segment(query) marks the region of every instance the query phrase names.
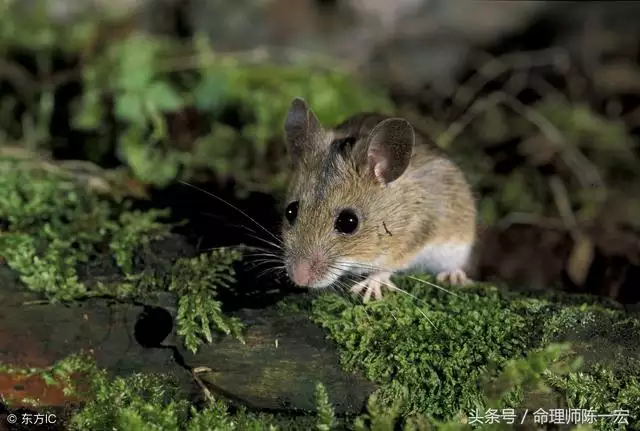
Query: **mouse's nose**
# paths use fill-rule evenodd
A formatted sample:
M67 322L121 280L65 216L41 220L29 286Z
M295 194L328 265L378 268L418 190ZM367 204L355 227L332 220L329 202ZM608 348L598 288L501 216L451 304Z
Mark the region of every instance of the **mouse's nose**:
M309 262L299 262L293 266L292 271L292 278L294 282L298 285L303 286L307 286L311 282L312 274L311 267Z

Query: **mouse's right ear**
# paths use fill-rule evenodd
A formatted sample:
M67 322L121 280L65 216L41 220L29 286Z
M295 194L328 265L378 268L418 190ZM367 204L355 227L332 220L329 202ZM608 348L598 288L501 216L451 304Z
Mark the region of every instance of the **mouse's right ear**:
M415 133L413 127L407 120L400 118L389 118L377 124L371 131L368 137L367 154L367 165L370 171L379 183L385 185L394 181L403 174L408 167L413 150L415 139Z
M292 103L287 116L284 127L287 146L294 165L298 163L303 156L305 152L309 151L313 146L317 136L322 130L321 125L316 116L303 99L299 98L295 98Z

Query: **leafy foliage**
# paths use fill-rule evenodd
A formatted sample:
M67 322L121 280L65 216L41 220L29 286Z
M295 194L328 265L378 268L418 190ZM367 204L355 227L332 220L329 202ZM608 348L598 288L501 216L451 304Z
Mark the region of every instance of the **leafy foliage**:
M335 414L332 408L328 395L324 386L321 382L316 385L316 401L318 409L318 421L316 427L317 431L331 431L336 425Z
M553 91L549 94L539 93L540 88L530 88L539 95L539 100L525 104L519 101L509 88L499 91L494 90L503 77L486 75L491 90L473 89L482 93L472 108L459 118L436 122L425 121L435 130L432 135L441 145L450 148L452 153L464 167L476 190L482 191L483 198L478 204L482 221L490 225L513 213L530 215L539 219L566 217L558 212L558 192L551 187L550 178L560 179L566 191L566 198L580 225L592 223L597 216L609 221L620 220L635 226L638 219L638 205L627 197L640 186L635 175L640 165L637 150L640 144L633 131L634 126L621 118L597 112L597 103L590 105L589 100L593 95L584 94L573 100L575 95L565 98ZM460 94L466 93L472 90L462 84ZM535 79L545 81L548 77L543 74ZM607 202L616 204L608 207Z
M242 326L238 318L227 318L223 316L220 303L215 298L217 288L228 288L233 281L234 272L232 264L241 257L237 250L218 249L191 259L179 259L173 267L173 277L168 289L179 294L178 324L179 324L178 334L184 336L186 347L195 353L203 338L208 342L212 342L212 334L210 328L212 324L226 334L230 334L242 340L241 332Z
M307 97L322 121L335 123L352 113L367 109L389 111L392 105L385 96L362 85L351 74L328 67L315 67L311 61L291 61L278 65L267 65L237 56L214 53L205 37L199 36L184 43L136 31L125 31L128 17L108 17L101 21L89 16L76 16L72 24L60 25L47 20L45 9L27 10L14 1L6 1L0 25L0 34L8 36L0 41L0 49L26 49L33 52L44 74L49 73L54 61L53 53L63 48L69 57L80 56L79 64L71 70L62 70L63 79L45 79L62 85L79 78L83 91L72 103L72 130L85 133L86 141L82 144L89 159L96 161L115 144L117 156L141 182L164 186L177 178L188 179L197 172L212 171L223 178L233 175L241 191L254 188L278 190L283 186L286 164L281 140L283 119L293 96ZM0 109L0 116L7 116L0 124L0 134L4 131L31 147L49 148L52 144L48 133L56 88L40 82L37 77L18 77L29 86L20 86L15 98L5 100L11 104L24 103L27 107L21 124L17 129L10 115L14 108ZM174 132L172 118L186 115L188 106L200 119L197 133L185 140ZM239 124L227 121L225 117L230 110L238 112ZM264 157L276 154L274 166L264 166ZM38 32L30 32L16 26L16 22L24 23L25 28L38 28Z
M275 185L282 185L285 176L261 171L261 167L254 162L267 156L272 138L281 136L282 122L292 98L298 96L308 98L323 121L338 122L346 115L365 108L388 109L388 104L382 97L359 90L352 77L332 70L311 70L305 65L279 66L251 65L231 57L214 54L204 38L195 39L192 46L172 48L170 42L137 34L113 44L106 53L87 66L84 76L87 90L79 109L78 123L85 129L95 129L103 123L102 97L105 93L114 96L114 116L126 125L119 142L119 153L140 179L160 185L176 178L180 169L212 168L221 175L233 175L236 180L249 186L261 179L250 175L268 175ZM245 123L239 130L214 120L207 134L197 137L189 151L168 150L163 144L167 139L167 124L162 113L178 111L188 103L217 119L229 106L240 107ZM184 74L197 69L201 77L197 80L187 79ZM187 59L176 57L176 52L194 52L193 56ZM177 80L187 89L181 92L173 81Z

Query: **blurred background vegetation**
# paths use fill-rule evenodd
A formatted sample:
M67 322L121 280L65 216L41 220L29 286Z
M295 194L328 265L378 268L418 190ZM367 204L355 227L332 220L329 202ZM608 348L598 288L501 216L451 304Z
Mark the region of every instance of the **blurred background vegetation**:
M216 199L179 183L184 180L231 201L271 229L279 220L278 206L289 166L282 139L282 122L293 96L305 97L324 124L334 124L359 111L377 111L404 116L461 164L473 184L480 212L481 233L472 278L508 282L512 287L557 288L611 296L629 306L640 302L640 150L637 145L640 133L640 6L630 3L560 2L494 2L435 0L262 0L91 0L0 0L0 221L2 258L32 290L61 300L103 296L131 299L165 285L179 297L177 326L190 351L213 338L210 325L236 336L241 331L237 319L221 319L223 300L215 297L235 276L230 262L238 256L217 250L199 256L183 255L167 224L157 223L166 213L145 210L169 208L178 233L185 233L199 250L241 241L228 235L231 223L258 230L236 211L216 211L216 217L204 214ZM165 254L180 258L171 266L138 250L164 238ZM184 414L185 404L174 409L156 408L170 416ZM113 265L101 267L96 256L107 256ZM126 383L118 382L107 394L121 392ZM91 190L77 189L78 181Z
M608 294L632 303L638 293L628 293L638 274L640 216L638 167L639 91L637 7L630 4L553 4L542 2L470 2L462 9L446 2L406 0L392 7L381 1L215 1L23 2L3 0L0 21L0 123L1 157L13 161L39 161L60 167L112 195L144 198L181 180L203 184L232 184L238 198L257 191L278 197L286 180L287 161L282 142L282 121L292 96L306 97L322 121L330 125L357 111L374 110L404 115L461 163L477 191L482 223L489 233L481 241L476 276L539 285L564 283L571 288ZM531 250L550 256L538 266L528 257Z

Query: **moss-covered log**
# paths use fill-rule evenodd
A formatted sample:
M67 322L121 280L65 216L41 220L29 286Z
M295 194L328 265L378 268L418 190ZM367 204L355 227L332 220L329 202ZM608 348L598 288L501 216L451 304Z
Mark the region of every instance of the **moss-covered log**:
M185 354L188 363L194 366L211 368L211 370L202 374L202 379L216 392L222 393L250 407L269 410L312 411L316 409L315 386L319 383L324 385L336 412L340 414L356 414L361 412L375 387L372 383L357 374L348 373L341 369L336 348L327 338L325 331L305 317L272 307L264 310L243 310L237 314L247 326L244 346L227 336L202 347L197 355Z

